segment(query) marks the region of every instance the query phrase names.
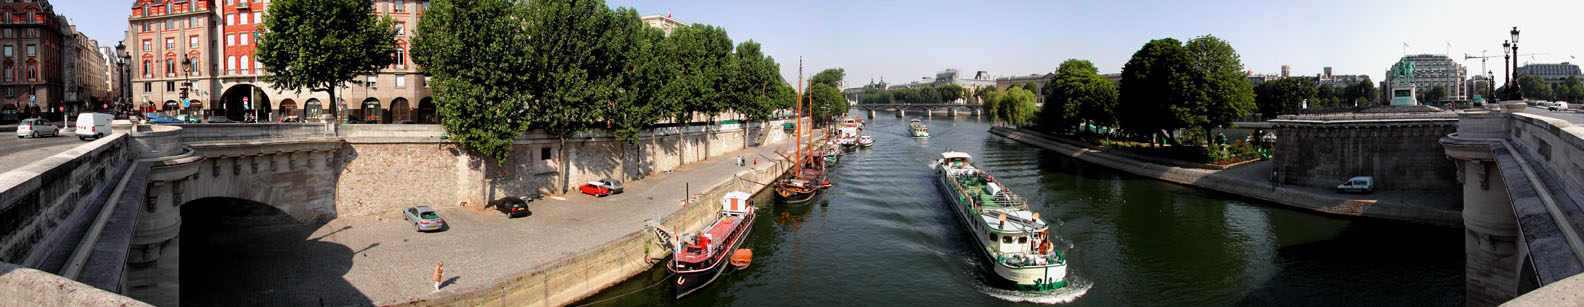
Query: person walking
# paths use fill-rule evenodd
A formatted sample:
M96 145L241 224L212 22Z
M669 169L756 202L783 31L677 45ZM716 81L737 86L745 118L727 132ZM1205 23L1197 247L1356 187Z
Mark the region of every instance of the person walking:
M443 261L440 261L435 268L433 277L435 290L439 290L441 285L443 269Z

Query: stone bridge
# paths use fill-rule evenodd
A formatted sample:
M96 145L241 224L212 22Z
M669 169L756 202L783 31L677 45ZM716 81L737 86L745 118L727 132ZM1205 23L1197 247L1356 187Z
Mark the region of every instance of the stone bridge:
M1568 278L1584 271L1584 242L1579 239L1584 229L1584 127L1559 119L1521 112L1525 105L1521 102L1503 104L1503 110L1459 113L1457 131L1440 139L1447 157L1453 162L1464 200L1463 218L1465 233L1467 304L1473 306L1488 306L1500 304L1521 296L1541 296L1527 300L1552 305L1573 305L1584 304L1575 293L1547 288L1577 289L1584 284L1584 279Z
M52 276L52 281L0 279L0 293L28 293L40 285L67 284L100 289L103 295L122 295L162 307L180 305L180 240L184 223L244 223L255 224L320 222L338 217L395 212L408 206L425 205L437 207L479 205L506 195L559 194L573 183L609 178L633 180L727 152L787 138L781 120L766 122L733 122L647 130L635 144L619 141L605 131L587 131L562 141L538 132L517 137L511 161L495 161L456 146L438 125L231 124L135 125L120 121L116 134L0 176L0 255L0 264L16 264L22 276ZM0 305L36 305L51 301L49 297L0 298ZM124 297L88 298L115 303Z
M983 108L982 105L972 104L943 103L941 104L860 104L854 105L854 107L866 110L869 118L874 118L876 111L895 111L899 118L904 117L909 110L917 112L924 112L926 118L932 117L933 113L944 110L948 116L953 117L958 116L959 111L968 112L974 116L980 116Z

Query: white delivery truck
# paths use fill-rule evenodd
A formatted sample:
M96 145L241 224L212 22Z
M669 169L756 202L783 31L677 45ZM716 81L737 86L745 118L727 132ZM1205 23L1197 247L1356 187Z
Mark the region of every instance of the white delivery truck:
M113 115L102 113L81 113L77 118L74 134L80 138L78 139L85 140L91 137L96 139L113 134L110 126L113 119Z

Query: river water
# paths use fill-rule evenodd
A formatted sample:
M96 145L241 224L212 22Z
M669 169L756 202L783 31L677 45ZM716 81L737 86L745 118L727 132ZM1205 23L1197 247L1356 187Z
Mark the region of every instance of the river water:
M1230 195L1180 186L1089 164L987 133L990 124L973 117L924 119L934 137L919 140L906 136L907 120L882 112L864 130L876 138L876 146L851 152L831 172L834 187L825 192L819 204L792 206L773 204L764 192L759 195L759 215L747 248L754 249L754 263L745 270L726 273L712 285L681 300L674 299L666 270L659 266L574 305L624 306L719 305L760 306L950 306L1063 304L1101 306L1138 305L1463 305L1464 256L1461 229L1322 215ZM1056 224L1070 262L1068 287L1045 292L1003 290L988 283L991 274L945 206L926 166L948 148L975 156L975 164L1024 197L1048 221Z

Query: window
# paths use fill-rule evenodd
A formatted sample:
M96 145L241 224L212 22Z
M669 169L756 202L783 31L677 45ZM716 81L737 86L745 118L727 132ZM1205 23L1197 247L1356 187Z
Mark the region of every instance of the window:
M234 46L236 43L236 39L235 34L227 34L226 37L226 45L229 46Z
M250 71L249 64L251 61L248 55L242 55L239 62L241 65L240 70L242 74L248 74Z
M544 146L546 147L542 147L540 152L541 154L541 159L544 160L550 160L551 158L551 148L548 146Z
M430 88L431 76L424 76L423 79L423 87L425 88Z
M38 75L37 67L37 63L30 61L27 65L27 73L26 71L28 81L37 81Z
M243 33L238 33L239 46L240 45L248 45L249 37L249 33L245 32L241 32Z
M26 46L26 53L28 57L36 57L36 45L31 45L31 44Z
M15 33L14 29L9 28L5 28L7 29L4 29L4 37L7 38L13 38L15 37Z
M373 76L368 76L366 80L365 86L371 88L372 88L376 87L378 78L377 79L377 75Z
M145 82L144 85L144 91L147 92L151 92L152 90L152 83L150 82Z
M13 57L13 46L7 45L3 47L3 55L5 58L9 58Z
M167 50L171 49L175 49L175 41L173 37L167 37L165 41L165 47Z
M149 24L148 22L143 22L139 23L141 30L141 32L148 32L150 31Z
M142 69L142 73L143 77L147 78L148 77L152 77L152 74L150 70L151 68L151 61L149 60L144 60L143 62Z
M1013 242L1013 238L1010 236L1003 236L1001 237L1003 245L1004 244L1009 244Z
M165 67L166 77L174 77L176 70L175 64L176 66L176 60L169 58L165 60L166 65Z
M395 0L393 7L393 12L402 13L400 12L405 12L404 6L405 4L405 0Z
M234 25L235 23L235 15L233 14L226 14L226 25Z
M198 17L196 16L190 16L189 19L188 23L188 27L197 27L199 26L198 21Z
M14 82L14 72L13 63L7 60L3 65L3 71L0 71L0 74L3 74L3 78L5 82Z
M405 69L405 55L404 47L395 47L394 62L395 68L400 69Z
M192 49L197 49L199 46L199 40L198 36L194 35L189 37L189 48Z
M422 4L422 11L427 11L430 7L430 1L428 1L420 0Z
M237 66L237 58L234 56L227 56L227 63L226 74L234 74Z
M167 87L166 91L175 91L175 82L173 81L167 81L166 83Z
M259 62L257 58L255 58L253 64L254 62L254 70L262 75L264 67L261 62Z
M400 36L404 36L405 34L405 23L401 22L396 22L395 25L396 35Z
M398 88L405 88L405 75L403 75L399 74L395 76L395 87Z
M1018 239L1018 243L1021 244L1027 244L1028 242L1028 237L1024 236L1019 236Z
M255 24L256 23L262 23L261 12L257 11L255 11L251 14L253 14L252 18Z
M167 19L166 22L164 30L173 30L177 29L177 26L174 20L175 19Z

